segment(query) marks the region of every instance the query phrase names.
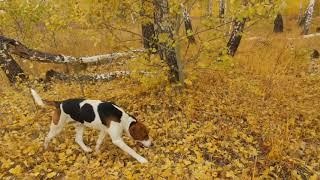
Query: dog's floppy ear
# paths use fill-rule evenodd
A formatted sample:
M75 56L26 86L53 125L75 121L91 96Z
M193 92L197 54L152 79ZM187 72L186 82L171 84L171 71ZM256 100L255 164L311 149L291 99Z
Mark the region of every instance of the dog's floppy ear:
M145 125L140 122L136 121L137 122L133 122L130 124L129 131L130 134L133 139L136 140L140 141L147 140L149 139L147 127L146 129Z

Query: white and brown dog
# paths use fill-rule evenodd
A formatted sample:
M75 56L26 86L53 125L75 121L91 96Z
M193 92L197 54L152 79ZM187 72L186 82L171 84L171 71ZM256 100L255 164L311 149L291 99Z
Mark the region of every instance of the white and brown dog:
M35 90L31 89L32 95L35 101L39 106L44 107L45 105L54 106L55 110L53 111L52 120L49 132L45 139L44 146L47 149L50 140L60 133L66 123L73 122L76 133L75 140L85 152L92 152L91 148L85 145L83 141L83 137L84 127L89 127L97 129L100 131L96 144L95 150L98 151L107 133L110 135L113 144L114 144L129 154L141 163L149 162L146 159L138 154L123 141L122 136L123 130L131 138L137 141L141 145L145 147L150 147L152 143L151 139L148 135L148 130L142 123L132 116L128 114L122 109L116 105L110 102L106 102L98 100L74 99L70 99L63 101L52 101L42 100Z

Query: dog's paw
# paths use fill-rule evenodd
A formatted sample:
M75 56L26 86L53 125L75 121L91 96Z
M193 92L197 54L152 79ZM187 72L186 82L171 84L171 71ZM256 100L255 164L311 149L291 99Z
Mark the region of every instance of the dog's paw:
M100 153L100 147L95 147L95 151L96 153Z
M93 151L92 150L92 149L88 147L83 148L84 151L88 153Z
M48 149L48 142L44 142L44 148L45 150Z
M148 163L148 160L142 157L138 159L139 162L143 164L144 163Z

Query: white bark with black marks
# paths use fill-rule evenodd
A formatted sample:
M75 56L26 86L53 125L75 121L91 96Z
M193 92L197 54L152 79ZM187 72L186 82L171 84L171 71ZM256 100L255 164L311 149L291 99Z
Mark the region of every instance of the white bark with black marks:
M303 30L302 34L307 35L309 32L310 27L312 19L313 11L314 13L315 0L310 0L309 3L309 4L303 16L300 20L299 25L302 26L303 26Z
M309 31L311 23L313 12L314 12L315 0L310 0L310 2L307 10L306 13L305 18L306 16L303 30L303 34L306 35L310 32Z
M84 75L76 76L67 74L60 72L59 72L52 70L48 70L46 74L45 82L50 82L54 80L67 81L88 81L92 82L101 81L110 81L116 79L116 78L125 77L129 76L131 73L130 71L116 71L104 74L100 74L96 75L92 74L93 75Z
M233 56L234 56L240 44L242 37L242 35L244 28L246 20L247 19L242 19L244 20L235 20L233 24L233 29L230 36L229 40L227 44L227 51L228 55Z
M131 50L124 52L118 52L107 54L93 56L85 57L77 57L67 56L60 54L55 54L43 52L29 48L20 42L3 36L0 36L0 42L2 47L4 47L3 51L9 52L22 58L35 61L46 63L67 64L77 64L81 63L90 64L99 64L110 63L117 59L124 58L130 58L135 57L137 53L143 53L147 51L145 49L141 49Z
M193 44L196 43L195 37L194 37L193 33L193 29L191 19L189 14L186 8L183 4L180 4L182 10L184 23L185 27L186 35L188 39L189 43Z

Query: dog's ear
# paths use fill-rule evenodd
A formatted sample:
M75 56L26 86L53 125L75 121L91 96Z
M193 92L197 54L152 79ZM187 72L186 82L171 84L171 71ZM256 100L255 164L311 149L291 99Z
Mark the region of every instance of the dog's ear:
M140 122L136 121L137 122L133 122L130 124L129 131L130 134L133 139L136 140L140 141L147 140L149 139L147 127L146 129L145 125Z

